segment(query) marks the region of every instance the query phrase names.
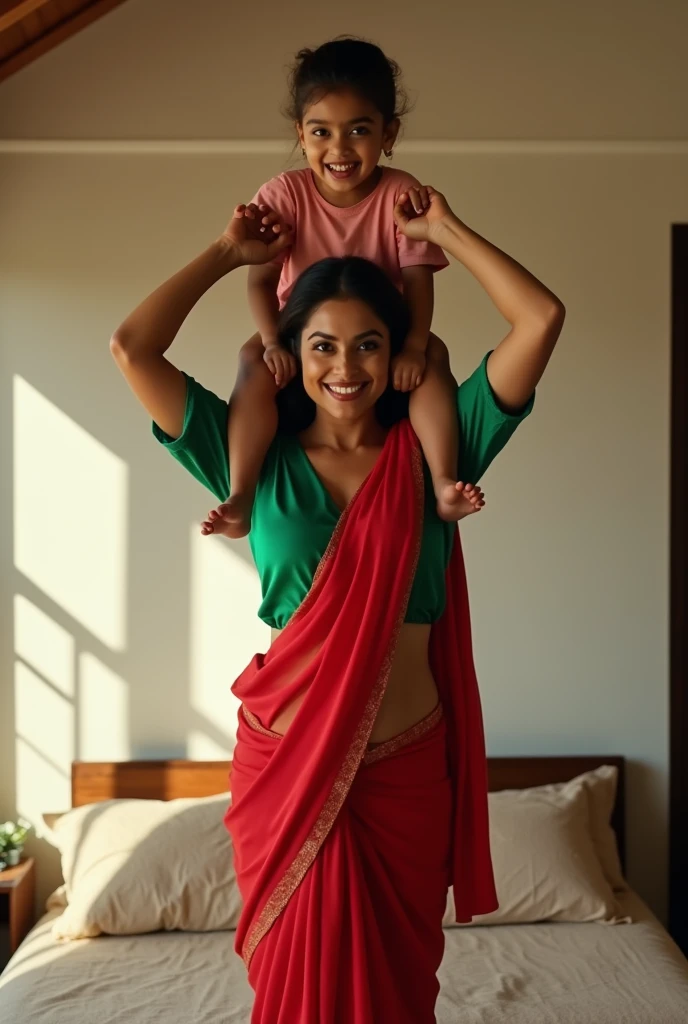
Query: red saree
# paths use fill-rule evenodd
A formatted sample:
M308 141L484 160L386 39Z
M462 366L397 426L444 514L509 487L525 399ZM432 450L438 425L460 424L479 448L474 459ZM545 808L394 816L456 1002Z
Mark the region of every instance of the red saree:
M497 908L489 849L486 769L481 711L471 651L466 584L458 535L447 577L447 607L431 636L431 662L440 693L441 709L406 733L368 751L368 741L385 690L399 630L403 622L419 553L423 510L423 475L419 445L407 420L391 431L373 470L343 514L304 601L266 655L257 655L232 687L242 704L231 778L232 803L225 820L233 839L236 871L244 905L235 947L246 962L256 995L253 1024L429 1024L433 1021L443 943L441 924L448 884L454 885L458 921ZM285 736L270 731L280 712L300 694L305 696Z

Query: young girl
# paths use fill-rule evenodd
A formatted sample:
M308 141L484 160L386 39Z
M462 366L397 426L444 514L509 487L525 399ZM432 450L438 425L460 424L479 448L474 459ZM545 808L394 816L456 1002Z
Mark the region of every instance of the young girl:
M448 265L442 249L432 243L409 239L408 220L429 208L428 190L406 172L378 165L383 153L391 161L405 103L398 87L399 68L377 46L357 39L337 38L314 50L301 50L292 69L289 117L294 121L307 168L283 173L264 184L243 214L261 221L264 232L294 231L291 245L269 264L249 268L249 300L261 338L265 359L278 387L284 387L296 373L295 357L278 343L278 317L299 275L316 261L329 256L359 255L379 264L407 298L412 324L404 346L392 366L394 388L410 393L409 416L430 469L439 517L453 522L481 509L476 490L456 482L459 443L454 382L425 361L433 310L433 273ZM261 467L277 429L277 411L273 398L257 383L255 375L242 382L240 375L229 419L229 447L232 470L232 495L210 514L202 530L239 538L249 533L255 491ZM356 404L356 394L367 386L364 381L349 380L344 367L339 382L324 385L344 416L346 403ZM328 339L322 338L323 352L327 351Z

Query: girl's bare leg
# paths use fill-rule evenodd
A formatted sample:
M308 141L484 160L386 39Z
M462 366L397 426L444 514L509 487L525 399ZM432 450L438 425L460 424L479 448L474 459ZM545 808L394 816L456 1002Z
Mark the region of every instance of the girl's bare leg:
M456 396L456 383L451 373L446 345L431 334L426 355L426 369L422 384L410 394L409 415L415 432L418 437L431 473L439 517L446 521L457 521L480 510L484 504L482 491L471 484L457 480L459 448L459 429Z
M236 384L232 393L228 421L228 445L230 469L230 494L225 502L209 512L207 520L202 523L201 532L205 535L212 533L221 534L231 538L239 538L249 533L256 488L265 457L277 431L278 417L276 402L277 386L263 359L263 347L260 337L257 333L241 349L239 359L239 371Z

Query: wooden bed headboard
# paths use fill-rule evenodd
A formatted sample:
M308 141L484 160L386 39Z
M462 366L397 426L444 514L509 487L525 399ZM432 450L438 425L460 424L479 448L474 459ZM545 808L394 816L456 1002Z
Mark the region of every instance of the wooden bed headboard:
M171 799L183 797L202 797L228 792L231 761L194 761L180 760L151 760L120 762L94 762L76 761L72 763L72 807L116 798ZM492 757L488 759L489 789L493 791L525 788L568 781L578 775L604 765L614 765L619 771L616 801L611 823L616 835L621 861L625 868L625 822L624 818L625 792L625 759L621 756L603 756Z

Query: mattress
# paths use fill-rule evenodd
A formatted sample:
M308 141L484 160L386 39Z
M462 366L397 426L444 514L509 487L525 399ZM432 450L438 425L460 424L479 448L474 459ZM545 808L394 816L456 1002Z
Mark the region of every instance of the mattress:
M446 950L440 973L441 992L437 1007L437 1024L654 1024L688 1024L688 962L638 896L631 892L621 897L623 911L634 918L634 924L611 926L596 924L548 924L454 928L445 930ZM51 923L60 911L51 911L33 928L0 977L0 1020L5 1024L219 1024L249 1024L251 997L243 966L233 950L234 933L161 933L130 937L102 937L59 944L51 937Z

